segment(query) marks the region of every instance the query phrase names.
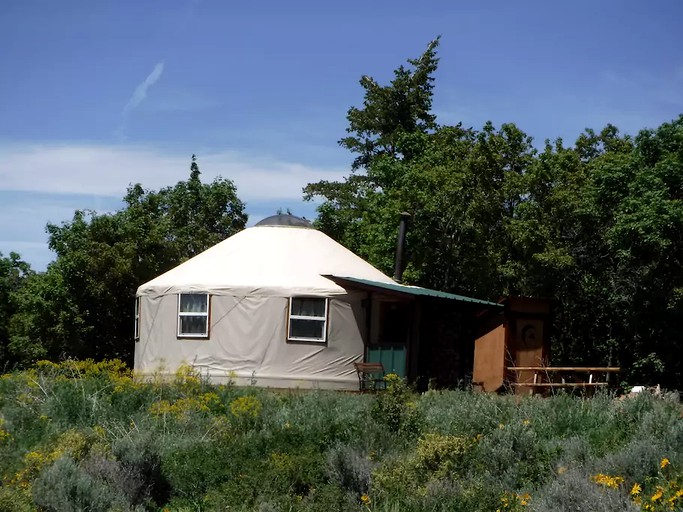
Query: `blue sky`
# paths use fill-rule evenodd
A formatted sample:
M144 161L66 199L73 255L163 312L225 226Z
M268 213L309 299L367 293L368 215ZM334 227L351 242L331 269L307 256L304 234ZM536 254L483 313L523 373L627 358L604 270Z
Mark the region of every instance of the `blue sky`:
M17 251L39 271L51 260L44 224L68 221L76 209L116 210L129 183L139 182L153 190L188 177L190 157L195 152L205 181L219 175L234 180L254 222L281 207L311 218L315 206L301 201L301 188L311 181L346 176L353 156L336 145L346 129L346 109L363 101L359 78L367 73L383 84L406 58L419 56L432 38L442 35L433 109L441 122L480 127L485 121L514 122L540 144L546 138L572 140L586 127L599 129L609 122L632 134L645 127L653 128L683 113L683 3L678 0L535 1L442 2L388 1L309 2L190 0L3 0L0 4L0 210L0 252Z

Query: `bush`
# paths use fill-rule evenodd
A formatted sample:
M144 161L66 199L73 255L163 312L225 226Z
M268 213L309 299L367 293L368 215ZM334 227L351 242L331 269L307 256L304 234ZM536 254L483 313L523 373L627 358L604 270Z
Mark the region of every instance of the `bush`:
M88 510L93 512L126 511L131 509L124 495L104 482L92 477L78 467L74 460L68 456L63 456L46 469L42 471L33 484L32 493L34 503L45 511L64 512Z
M117 466L111 472L105 473L105 478L114 486L125 492L130 502L135 505L151 502L160 505L166 503L170 496L171 487L162 472L160 451L161 447L158 439L147 434L145 435L135 435L119 439L112 443L112 454L116 457Z
M326 475L329 480L343 490L359 497L369 493L371 482L371 476L372 470L375 465L367 456L363 456L359 451L346 445L341 444L334 447L327 453L326 460Z
M528 510L630 510L637 501L662 511L683 499L683 424L678 397L670 394L660 399L646 394L626 401L602 394L590 399L563 395L547 398L485 395L456 391L429 391L422 395L414 394L399 377L389 376L387 391L370 396L323 391L279 391L211 385L189 368L170 379L136 383L118 364L68 363L57 365L43 363L36 369L0 376L0 510L98 510L105 506L126 510L286 510L461 511Z
M394 374L385 375L386 391L376 394L376 399L372 409L372 416L377 422L386 426L392 432L413 436L420 431L422 420L420 412L417 408L416 398L411 392L404 380Z
M169 484L171 489L171 497L175 496L198 502L210 488L218 486L236 476L237 472L234 467L240 459L222 446L203 440L180 440L180 444L173 446L166 446L162 454L161 471L164 478Z
M622 488L613 489L597 483L591 480L588 474L580 470L570 470L563 474L543 488L531 499L530 511L545 512L619 512L638 511L639 507L632 503L626 490Z

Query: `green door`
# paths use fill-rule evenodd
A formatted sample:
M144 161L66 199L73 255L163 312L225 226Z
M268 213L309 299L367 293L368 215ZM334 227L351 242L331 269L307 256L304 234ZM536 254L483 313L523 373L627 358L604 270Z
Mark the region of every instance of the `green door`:
M367 348L367 362L376 363L382 363L386 374L393 373L402 378L406 377L406 357L407 351L405 345L376 345Z

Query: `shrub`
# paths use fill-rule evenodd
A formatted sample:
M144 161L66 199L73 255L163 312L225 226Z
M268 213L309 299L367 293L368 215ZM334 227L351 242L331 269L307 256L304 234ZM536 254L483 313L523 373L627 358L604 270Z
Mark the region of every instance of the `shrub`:
M430 433L424 435L418 442L416 450L416 460L418 469L434 474L437 478L449 476L458 471L462 470L466 462L465 456L476 441L469 438Z
M623 512L640 510L631 502L627 491L622 487L605 486L591 479L589 474L581 470L569 470L538 491L531 500L529 509L533 511L544 512Z
M386 426L392 432L413 436L417 434L421 428L422 418L414 396L403 379L394 374L385 375L386 391L377 394L372 410L372 417L379 423Z
M159 505L166 503L169 499L171 488L167 480L162 473L160 450L160 440L148 433L143 435L128 436L117 440L112 443L112 453L115 457L118 465L108 478L112 485L124 491L132 504L136 505L151 501Z
M467 457L476 441L467 438L430 433L425 435L418 440L415 450L407 455L400 455L386 463L373 472L373 478L372 487L375 492L383 496L399 496L417 494L425 496L427 485L431 482L448 478L453 479L458 477L465 466Z
M227 444L221 444L212 442L207 439L195 439L175 436L167 439L165 445L161 451L161 474L169 486L171 498L182 498L192 503L198 503L210 489L219 487L230 481L241 478L248 473L247 468L252 465L259 462L259 458L249 447L234 442ZM249 482L258 490L263 484L263 479L259 478ZM249 498L248 494L243 492L238 498L245 503Z
M326 458L325 472L328 479L342 489L359 497L368 493L370 489L372 469L375 465L368 457L364 456L357 450L347 445L339 444L328 451Z
M230 403L230 412L238 421L246 425L254 425L257 419L260 415L263 407L261 401L257 398L253 396L243 396L238 398L237 398Z
M673 468L669 459L665 457L659 463L659 470L656 476L652 477L646 478L642 486L636 482L631 488L630 493L634 502L645 510L655 512L662 512L674 510L683 510L683 470Z
M532 428L522 420L505 424L501 423L498 428L483 436L477 445L474 465L479 473L495 475L508 490L513 490L540 485L552 476L552 471L557 454L550 444L543 442Z
M0 487L0 510L10 512L34 512L35 508L31 495L30 488L25 488L5 485Z
M59 364L43 363L36 369L0 376L0 510L98 510L107 499L120 510L242 510L419 511L572 510L632 510L635 502L658 511L682 506L683 427L678 398L671 395L660 399L647 395L623 401L605 394L589 399L563 395L546 399L469 393L462 391L431 391L417 396L397 376L389 376L386 393L360 395L321 391L279 391L211 385L189 367L171 379L137 382L118 363L69 362Z
M35 504L43 510L61 512L88 510L93 512L124 511L130 510L130 506L122 494L98 479L92 477L78 467L72 458L68 456L62 456L42 472L32 485L32 495Z

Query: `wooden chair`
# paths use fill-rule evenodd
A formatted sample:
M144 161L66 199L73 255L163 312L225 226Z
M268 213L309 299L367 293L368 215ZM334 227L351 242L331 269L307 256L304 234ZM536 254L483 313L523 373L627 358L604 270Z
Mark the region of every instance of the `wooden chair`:
M353 363L359 379L359 389L361 392L368 391L375 391L383 389L386 389L386 381L384 380L385 370L382 363Z

